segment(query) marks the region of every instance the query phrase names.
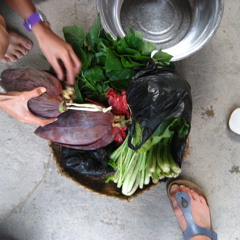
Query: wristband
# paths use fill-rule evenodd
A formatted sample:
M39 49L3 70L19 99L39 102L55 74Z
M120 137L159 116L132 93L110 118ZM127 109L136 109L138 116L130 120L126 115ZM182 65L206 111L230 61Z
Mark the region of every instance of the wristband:
M31 31L32 27L36 24L41 21L46 21L45 18L45 17L39 10L37 11L36 11L29 17L23 22L23 24L26 29L26 30Z

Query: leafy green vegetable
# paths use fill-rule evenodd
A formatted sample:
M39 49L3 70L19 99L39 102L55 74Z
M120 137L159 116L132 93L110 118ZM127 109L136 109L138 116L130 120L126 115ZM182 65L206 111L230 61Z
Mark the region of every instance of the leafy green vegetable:
M105 77L103 72L101 68L96 66L95 67L88 69L85 71L84 70L84 75L88 80L89 78L90 82L100 82L104 81Z
M75 102L78 103L82 103L83 101L83 99L81 93L79 89L79 80L77 80L75 86L74 84L75 96L76 94L75 98Z
M65 39L68 43L72 45L78 43L79 43L78 47L81 48L84 42L84 37L85 37L83 29L79 26L73 25L75 26L68 26L63 28L63 31Z
M118 58L114 52L110 49L106 49L106 53L105 68L107 72L114 70L122 70L123 68L123 67L120 60Z
M152 180L153 183L157 183L161 179L168 177L177 177L181 171L181 169L176 162L175 162L171 153L171 143L175 133L179 137L184 138L188 135L190 126L185 120L176 117L175 119L167 120L161 123L156 131L140 149L136 151L128 147L128 135L123 144L110 155L109 165L113 167L116 171L114 175L110 177L107 181L114 181L117 185L118 188L122 187L122 193L125 195L132 195L138 188L142 188ZM137 144L141 142L142 130L140 125L136 124L136 130L133 138L133 144Z
M154 43L148 42L143 42L142 50L142 54L145 55L150 55L152 51L156 49L156 45Z
M92 28L88 33L84 33L83 29L79 26L68 26L63 28L64 37L67 42L71 44L76 54L82 62L82 66L81 71L78 76L78 82L76 83L75 90L78 88L77 99L74 101L85 101L85 98L89 98L96 101L104 100L104 96L109 88L122 89L126 89L130 81L135 74L146 66L149 61L154 61L158 67L162 68L168 66L172 57L160 50L151 59L151 52L156 49L156 44L144 41L140 32L130 29L124 38L119 37L115 40L107 33L102 28L100 18L99 16Z
M170 64L170 59L171 61L172 56L167 53L166 53L162 51L159 51L152 56L154 57L152 57L155 64L163 67Z

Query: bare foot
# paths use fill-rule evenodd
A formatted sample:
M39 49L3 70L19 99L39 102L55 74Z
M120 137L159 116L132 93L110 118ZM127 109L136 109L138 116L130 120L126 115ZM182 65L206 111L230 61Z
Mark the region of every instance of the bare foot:
M181 209L180 208L175 198L175 194L178 192L184 192L188 194L190 198L190 202L192 211L193 218L196 224L204 228L211 229L211 224L210 213L209 208L206 201L204 197L200 195L191 189L182 185L173 184L170 190L170 196L172 203L175 215L180 226L184 233L187 227L187 223ZM191 240L206 240L210 240L210 238L202 235L192 237Z
M14 32L8 32L9 36L9 45L7 49L7 51L2 59L0 59L3 63L14 62L26 55L28 52L33 46L32 42L26 38Z

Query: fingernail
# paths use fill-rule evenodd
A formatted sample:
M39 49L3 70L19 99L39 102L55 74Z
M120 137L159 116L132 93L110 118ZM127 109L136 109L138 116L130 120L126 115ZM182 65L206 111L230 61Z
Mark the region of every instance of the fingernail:
M46 92L46 88L42 87L40 89L41 93L45 93Z

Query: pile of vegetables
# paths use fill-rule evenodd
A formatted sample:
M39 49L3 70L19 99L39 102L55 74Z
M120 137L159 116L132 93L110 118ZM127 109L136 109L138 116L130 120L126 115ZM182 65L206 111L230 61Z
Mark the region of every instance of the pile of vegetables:
M173 178L177 177L181 172L181 168L174 160L170 148L172 139L174 134L178 134L179 137L184 138L188 135L189 127L186 121L176 118L176 119L162 122L155 132L139 150L135 151L127 146L128 136L122 145L109 156L111 160L109 163L116 171L112 177L108 177L108 181L111 180L115 182L120 189L121 186L123 195L131 196L138 188L142 189L144 186L149 184L151 179L155 184L166 177ZM142 134L141 128L137 123L136 125L136 133L133 138L133 143L140 143Z
M121 187L123 195L131 196L137 189L149 184L152 179L153 184L166 177L171 178L177 177L181 171L181 164L184 152L186 140L190 130L191 113L192 109L190 86L185 80L179 77L176 73L156 68L155 64L149 64L147 68L139 72L135 75L127 89L127 97L132 119L132 123L128 130L128 134L123 144L110 155L110 164L116 171L114 175L108 178L116 183L117 187Z
M128 196L133 194L138 188L142 188L151 182L157 183L160 179L177 177L181 171L181 164L186 142L190 129L192 105L190 85L175 73L170 55L160 50L151 56L152 51L157 49L155 44L144 41L140 32L130 29L124 38L114 39L102 29L99 17L92 29L86 34L80 26L64 27L63 31L66 41L71 44L74 50L83 63L81 71L77 77L74 91L61 85L60 81L48 72L34 69L13 69L7 70L2 73L0 85L7 91L26 91L41 86L46 87L47 92L40 96L29 101L29 109L38 116L44 118L58 117L58 120L48 125L36 129L35 134L62 146L62 156L65 161L66 166L76 172L93 176L101 176L111 172L111 176L106 178L106 182L113 181L118 188L122 188L122 193Z
M77 83L75 86L76 96L75 101L80 103L85 102L85 98L103 102L106 100L105 93L111 88L118 90L126 89L128 86L133 76L140 70L144 68L149 60L154 61L158 67L162 68L170 65L171 56L163 51L158 51L151 59L151 54L153 50L156 50L156 44L144 41L141 33L132 29L128 32L124 38L118 38L117 40L113 40L111 36L102 29L100 19L99 17L92 28L88 33L84 33L83 29L79 26L72 26L64 27L63 31L65 39L69 44L71 44L76 53L83 63L80 73L77 78Z

